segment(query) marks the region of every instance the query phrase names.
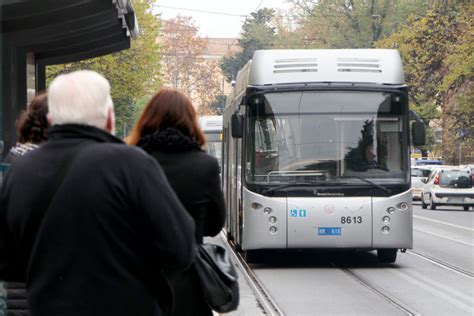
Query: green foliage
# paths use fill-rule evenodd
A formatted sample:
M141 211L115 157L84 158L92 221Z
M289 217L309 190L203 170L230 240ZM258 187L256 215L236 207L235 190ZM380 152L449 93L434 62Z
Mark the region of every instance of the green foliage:
M440 116L442 110L442 121L444 125L445 141L467 141L472 142L473 132L473 103L472 80L474 64L473 51L474 53L472 17L474 6L470 1L455 1L453 2L438 2L421 18L410 18L406 27L386 38L377 42L375 47L386 48L395 48L400 51L404 64L406 80L410 88L410 96L411 108L419 114L427 124ZM429 147L434 147L432 141Z
M275 38L275 27L270 25L275 13L274 9L264 8L252 13L251 12L251 17L246 19L243 25L242 30L243 30L241 38L239 40L239 45L242 50L234 56L224 58L220 66L224 74L229 81L234 80L238 72L252 57L255 50L268 48L272 47L273 42Z
M455 12L455 20L452 26L455 30L453 33L454 38L450 41L450 45L447 46L447 54L446 58L443 62L444 66L450 70L446 73L440 86L440 91L446 91L453 87L459 86L460 85L467 80L472 81L474 70L474 35L472 18L474 14L474 5L470 4L463 7L466 8L460 12Z
M371 48L376 41L389 35L398 28L406 24L407 17L411 15L419 15L425 13L428 2L425 0L314 0L299 0L295 5L301 26L296 33L303 33L306 41L306 47L317 48Z
M109 81L111 85L111 92L115 107L116 117L117 134L121 136L124 130L126 131L130 129L137 115L137 110L136 101L141 97L151 95L157 88L160 84L159 75L160 60L159 51L159 47L156 41L160 25L158 20L150 11L152 0L134 0L133 4L140 30L140 34L137 40L132 40L130 49L109 55L68 64L51 66L47 67L47 79L49 83L55 77L60 74L82 69L94 70L105 76Z
M472 141L474 137L474 92L471 85L467 92L457 94L455 99L456 105L448 108L445 113L449 118L450 127L454 132L455 137L458 141L472 145Z
M472 17L474 13L474 4L470 2L459 1L459 3L452 4L444 9L444 14L451 17L449 27L453 30L445 49L445 57L442 62L442 67L441 72L443 77L437 91L442 96L444 103L443 105L445 126L449 126L448 134L458 142L467 144L472 146L474 135L474 100L473 81L474 59L474 30Z

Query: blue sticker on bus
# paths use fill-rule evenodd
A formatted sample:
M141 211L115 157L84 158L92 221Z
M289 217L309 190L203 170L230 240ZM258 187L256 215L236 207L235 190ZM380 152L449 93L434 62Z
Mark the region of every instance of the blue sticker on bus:
M318 230L318 235L323 236L339 236L342 234L342 230L341 227L319 227Z
M289 212L289 216L292 217L305 217L307 216L307 212L306 209L290 209Z

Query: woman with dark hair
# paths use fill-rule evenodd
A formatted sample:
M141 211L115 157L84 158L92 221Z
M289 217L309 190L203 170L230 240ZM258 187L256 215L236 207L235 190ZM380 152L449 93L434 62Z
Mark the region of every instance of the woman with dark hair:
M214 236L218 234L224 225L225 217L225 210L224 197L220 184L218 161L200 149L205 142L205 136L199 127L195 111L189 98L177 90L169 89L161 89L148 103L128 139L128 143L142 148L157 160L163 169L169 182L183 205L194 219L196 226L196 243L203 243L203 236ZM205 300L195 270L191 267L187 272L177 275L171 275L169 279L172 287L174 299L173 315L213 315Z
M18 157L23 155L28 152L37 148L42 143L47 140L47 130L49 126L47 118L48 109L47 100L47 96L43 93L35 97L27 108L27 110L22 112L17 120L16 124L18 136L18 140L15 146L11 148L5 160L5 163L11 163Z
M5 163L12 163L19 157L37 148L39 145L47 140L47 131L49 124L47 119L48 107L46 94L44 93L36 96L29 105L26 111L22 112L17 120L16 124L18 136L18 140L15 146L11 148L5 159ZM29 315L28 309L26 289L23 283L9 282L6 284L7 296L7 316L24 316Z

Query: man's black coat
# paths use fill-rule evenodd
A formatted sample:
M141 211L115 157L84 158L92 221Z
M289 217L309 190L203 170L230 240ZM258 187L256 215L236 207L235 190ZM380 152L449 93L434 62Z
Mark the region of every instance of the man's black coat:
M107 133L92 127L76 125L64 125L51 128L48 142L39 148L17 160L9 169L4 179L1 193L0 216L0 278L9 281L26 281L28 290L28 301L32 315L47 316L63 315L72 316L115 315L153 316L161 314L156 298L160 296L160 268L186 269L193 261L195 252L194 224L170 187L161 169L155 160L138 148L131 148ZM46 210L48 191L58 170L68 155L84 142Z

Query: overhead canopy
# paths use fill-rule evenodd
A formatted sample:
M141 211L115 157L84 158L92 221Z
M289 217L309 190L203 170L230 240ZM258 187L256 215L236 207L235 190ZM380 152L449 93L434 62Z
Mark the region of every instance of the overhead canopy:
M1 24L0 47L1 74L0 87L1 106L0 117L0 149L4 146L3 157L16 140L15 121L18 115L26 106L31 96L46 88L46 65L66 63L100 56L116 52L130 47L130 39L138 36L138 25L133 8L129 0L0 0L0 20Z
M132 6L128 0L70 0L66 1L48 0L3 0L1 7L2 11L2 33L10 39L17 47L21 47L27 51L35 53L37 63L48 64L66 63L99 56L122 50L130 46L130 36L135 38L138 34L138 26Z

